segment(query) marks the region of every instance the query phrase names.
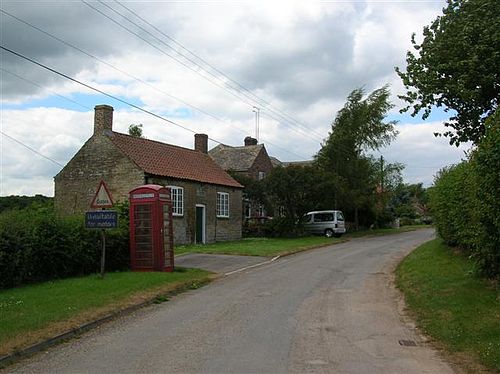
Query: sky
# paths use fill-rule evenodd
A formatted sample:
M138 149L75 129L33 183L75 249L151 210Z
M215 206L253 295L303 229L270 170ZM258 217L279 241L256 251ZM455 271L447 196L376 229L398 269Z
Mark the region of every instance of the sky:
M88 1L0 0L0 45L18 54L0 50L1 135L0 196L40 194L54 196L53 178L92 134L94 106L105 103L115 108L113 130L125 133L131 124L142 124L144 137L193 149L194 133L209 134L209 149L220 143L239 147L246 136L257 137L271 155L283 161L311 160L328 134L336 114L352 90L361 87L368 93L386 84L390 85L392 108L386 120L397 120L398 137L389 146L370 153L385 160L405 164L403 175L405 183L421 183L430 187L438 170L463 160L470 145L451 146L446 138L433 136L442 130L448 114L437 108L426 121L398 111L406 105L397 97L405 91L394 67L406 68L405 57L411 46L412 32L420 39L423 28L441 14L444 1L244 1ZM256 110L259 114L257 135Z

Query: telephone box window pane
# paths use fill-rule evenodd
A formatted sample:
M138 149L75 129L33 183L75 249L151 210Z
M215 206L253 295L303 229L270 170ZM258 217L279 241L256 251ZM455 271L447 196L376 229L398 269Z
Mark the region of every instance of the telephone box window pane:
M134 230L136 250L136 260L138 265L143 266L152 266L153 257L152 254L152 209L151 205L136 205L134 208L134 215L135 225Z

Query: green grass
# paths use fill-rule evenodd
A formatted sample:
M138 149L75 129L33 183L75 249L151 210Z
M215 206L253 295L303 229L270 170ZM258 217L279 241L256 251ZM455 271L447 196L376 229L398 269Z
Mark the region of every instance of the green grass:
M473 268L471 262L451 250L438 239L425 244L413 251L399 266L397 270L397 285L404 292L408 306L415 313L419 326L432 337L445 344L450 351L464 353L475 358L488 367L500 370L500 303L498 293L487 280L476 278L473 274Z
M290 253L313 248L324 245L338 243L342 239L332 238L328 238L321 236L309 236L311 237L291 238L245 238L239 241L221 242L203 245L193 245L179 246L175 248L175 254L190 253L200 253L223 254L238 255L261 256L274 256L280 254Z
M321 246L342 242L349 238L362 237L362 236L396 234L403 232L412 231L424 227L428 228L429 226L421 225L423 226L406 226L399 229L382 229L361 231L345 234L341 239L337 238L327 238L323 236L311 236L296 238L245 238L239 241L220 242L203 245L192 245L176 246L175 251L176 255L187 253L224 254L235 255L264 256L273 256L293 253Z
M6 342L28 332L32 333L38 330L46 328L50 325L59 322L64 321L84 313L92 317L92 311L101 308L110 306L117 308L136 294L165 289L169 287L174 288L185 284L189 285L198 284L207 280L209 273L201 270L191 269L180 269L172 273L147 272L143 273L133 272L109 273L102 279L97 275L46 282L41 284L0 291L0 347Z

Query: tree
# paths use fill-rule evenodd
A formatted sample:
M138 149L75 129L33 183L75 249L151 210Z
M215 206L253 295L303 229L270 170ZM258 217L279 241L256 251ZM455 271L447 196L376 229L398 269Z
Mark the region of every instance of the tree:
M273 169L265 179L265 187L269 198L276 207L281 207L283 214L291 223L295 224L303 215L309 211L317 209L326 209L325 203L332 188L331 183L331 179L326 178L324 174L319 169L309 166L304 166L290 165L286 167L279 166Z
M363 99L365 93L362 88L356 89L350 93L344 106L337 114L328 137L315 157L316 163L321 170L332 175L337 182L334 204L335 208L353 209L355 226L359 227L359 210L363 208L370 209L374 206L374 194L377 183L375 175L377 169L372 158L363 153L369 149L377 149L390 143L398 133L394 127L395 121L384 121L386 114L393 106L389 101L390 92L387 85L372 92L367 98Z
M438 17L428 26L424 27L422 44L417 44L414 33L411 40L416 53L408 52L406 59L407 65L406 72L396 69L404 84L407 92L399 97L410 104L401 111L411 111L412 117L423 111L422 118L426 119L435 107L442 107L453 114L444 125L451 129L442 134L450 138L450 144L458 145L463 142L471 141L477 144L485 133L485 121L497 108L500 95L500 2L496 0L448 0L448 5L443 10L443 15Z
M129 136L130 135L136 137L142 138L143 137L143 133L142 129L143 125L141 124L137 125L133 124L131 124L128 129Z

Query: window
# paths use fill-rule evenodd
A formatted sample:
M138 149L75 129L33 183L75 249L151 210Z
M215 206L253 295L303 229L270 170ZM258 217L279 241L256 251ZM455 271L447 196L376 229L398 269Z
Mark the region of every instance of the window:
M330 222L334 220L333 215L333 213L316 213L314 216L314 222Z
M266 174L265 172L261 171L259 171L258 174L258 180L261 180L265 178Z
M250 201L246 200L245 200L244 204L244 208L245 218L251 218L251 205Z
M221 192L217 192L217 217L229 217L229 194L227 193Z
M171 195L172 205L173 207L172 212L173 216L183 216L183 188L181 187L172 186L168 186L171 190Z
M266 213L263 204L262 206L261 204L257 206L257 217L265 217L266 215Z

